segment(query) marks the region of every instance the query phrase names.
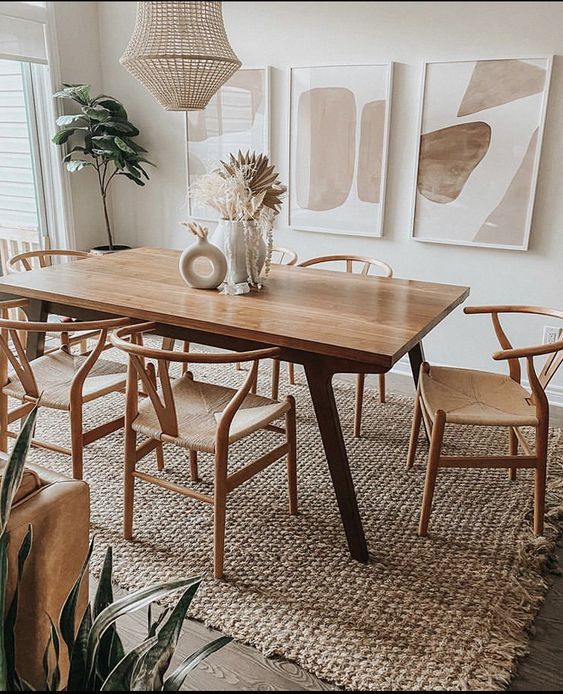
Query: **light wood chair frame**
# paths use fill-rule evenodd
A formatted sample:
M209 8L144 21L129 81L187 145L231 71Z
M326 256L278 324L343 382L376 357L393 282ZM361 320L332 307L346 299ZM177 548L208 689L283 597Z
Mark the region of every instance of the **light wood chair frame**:
M490 314L496 336L502 349L491 356L495 361L508 361L509 375L517 383L521 383L521 368L520 359L525 359L527 366L527 375L531 390L531 402L535 407L537 422L535 429L535 445L533 450L517 426L509 426L508 455L501 455L474 457L442 455L442 446L447 414L440 409L434 414L434 422L426 409L418 386L407 460L408 468L414 465L421 422L422 418L430 435L430 445L419 526L419 534L424 537L427 533L437 475L439 467L454 468L507 468L511 481L516 479L517 469L535 469L534 496L534 534L543 535L544 525L549 419L549 405L545 390L563 361L563 339L554 343L518 348L514 348L501 324L499 316L503 314L530 314L547 316L563 320L563 311L541 307L504 305L467 307L463 310L467 314ZM540 374L536 370L533 358L548 355ZM420 368L428 373L430 366L425 362ZM518 454L519 444L525 455Z
M17 434L9 430L10 424L17 420L22 420L36 405L45 406L41 400L41 393L35 378L32 364L27 357L21 336L33 332L50 332L61 333L68 330L68 323L18 321L0 317L0 382L3 388L9 382L8 365L12 366L25 392L22 404L13 410L8 411L8 396L0 391L0 450L7 451L8 438L16 438ZM83 431L83 407L85 403L83 389L85 382L105 347L109 330L130 324L130 320L126 318L80 322L81 329L88 331L95 331L97 342L93 350L88 354L72 380L70 388L70 404L69 411L71 442L71 449L34 438L31 445L71 456L73 479L83 479L83 452L85 446L123 427L125 418L121 416L87 431ZM3 315L12 308L22 308L22 301L0 302L0 311ZM69 345L63 344L59 350L70 353ZM13 349L9 348L12 341Z
M90 257L94 254L84 251L60 249L39 249L20 253L11 257L7 262L6 266L9 273L32 271L34 268L32 261L36 261L40 269L52 266L52 259L57 257L82 259ZM97 338L98 333L94 331L86 334L73 335L70 329L60 333L60 343L70 348L78 344L80 354L85 354L88 350L88 340Z
M226 508L227 496L236 488L281 458L287 457L289 513L294 516L297 512L296 425L294 400L290 395L286 400L290 407L285 415L285 429L269 423L263 429L285 435L285 442L237 471L229 474L228 467L230 429L233 419L249 393L256 378L259 360L267 358L276 358L280 351L277 347L242 352L200 353L181 352L143 346L142 336L157 329L155 323L144 323L117 330L110 336L111 343L128 354L129 362L126 395L124 499L124 538L130 540L133 536L134 489L135 478L211 505L214 509L214 577L223 578ZM159 470L164 467L162 443L175 443L178 433L178 422L169 367L171 363L189 363L204 364L250 363L251 367L245 379L219 417L215 439L213 496L198 491L137 470L137 462L156 449ZM152 438L137 446L137 434L132 425L139 412L139 380L144 391L150 399L162 432L159 438ZM189 450L191 481L198 480L197 450ZM146 363L146 359L155 359L157 365ZM188 371L183 377L192 378Z
M351 273L355 272L355 264L359 264L361 267L358 273L366 277L374 266L380 269L382 277L389 278L393 278L393 271L390 265L381 260L363 256L342 254L344 255L335 255L321 256L309 259L298 264L299 267L309 267L332 262L344 262L346 272ZM362 373L356 375L356 386L354 415L353 434L355 438L361 438L361 428L366 375ZM379 374L379 399L380 403L385 403L386 399L386 382L385 373Z

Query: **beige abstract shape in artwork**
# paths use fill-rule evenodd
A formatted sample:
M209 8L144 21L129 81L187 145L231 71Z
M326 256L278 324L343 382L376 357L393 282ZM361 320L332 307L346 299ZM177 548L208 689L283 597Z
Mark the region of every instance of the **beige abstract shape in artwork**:
M362 111L357 185L359 199L364 202L373 203L381 203L381 191L384 141L385 133L385 122L386 100L379 100L366 103Z
M465 116L511 102L540 92L544 89L546 74L545 69L520 60L491 60L477 62L458 111L458 117Z
M500 202L484 223L474 238L474 242L516 246L523 246L526 234L527 219L538 139L538 128L533 133L519 168Z
M471 122L448 127L422 135L420 151L417 186L419 193L429 200L442 204L450 203L458 198L471 174L482 160L488 151L491 137L491 127L485 122Z
M228 133L244 132L251 130L257 113L264 113L265 100L263 71L256 69L245 69L237 72L212 99L207 107L203 111L188 112L188 134L190 142L202 142L212 137L218 137Z
M328 88L313 88L302 93L299 98L297 116L296 161L296 188L297 202L301 208L317 211L324 211L336 208L344 204L349 195L353 183L355 162L356 126L356 103L354 94L347 88L332 87Z

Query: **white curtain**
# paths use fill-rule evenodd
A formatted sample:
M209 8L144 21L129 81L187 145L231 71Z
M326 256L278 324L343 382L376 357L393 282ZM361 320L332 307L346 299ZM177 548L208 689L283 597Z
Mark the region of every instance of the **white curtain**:
M0 59L4 59L46 64L47 60L45 29L47 19L46 2L0 2Z

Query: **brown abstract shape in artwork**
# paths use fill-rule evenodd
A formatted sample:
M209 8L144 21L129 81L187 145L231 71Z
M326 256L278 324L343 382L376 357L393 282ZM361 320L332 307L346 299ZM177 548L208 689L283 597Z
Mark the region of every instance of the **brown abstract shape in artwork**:
M546 73L544 69L520 60L490 60L477 62L473 71L472 76L461 103L458 113L458 117L465 116L498 106L541 92L544 88Z
M344 204L349 195L353 182L355 162L356 126L356 103L354 94L347 88L331 87L329 88L314 88L304 92L299 97L297 117L296 161L296 188L297 202L302 209L324 211L336 208Z
M188 133L190 142L202 142L212 137L217 137L227 133L245 132L252 128L257 113L264 113L264 81L262 71L258 69L246 69L237 72L213 98L207 108L201 111L196 111L188 113ZM230 103L232 99L237 99L237 94L245 94L243 108L238 107L237 103ZM239 117L235 118L229 112L229 107ZM236 91L223 91L229 88Z
M449 203L457 199L471 174L482 160L489 149L492 128L485 122L471 122L448 127L422 135L419 162L417 187L420 194L434 202L442 204Z
M499 204L484 223L474 238L474 242L515 246L523 246L525 238L528 211L538 139L538 128L533 133L522 161L516 173Z
M386 100L379 100L366 103L362 111L361 124L360 145L358 167L358 196L361 201L369 203L379 203L381 199L381 190L384 140L385 132L385 122Z

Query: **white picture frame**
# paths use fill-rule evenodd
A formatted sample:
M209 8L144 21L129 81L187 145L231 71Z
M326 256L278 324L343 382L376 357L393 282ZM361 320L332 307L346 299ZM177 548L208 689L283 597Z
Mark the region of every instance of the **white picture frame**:
M288 158L288 178L287 223L288 227L298 231L377 238L383 236L385 216L385 207L391 111L393 84L393 61L384 63L340 65L293 66L289 69L288 80L288 129L287 136ZM361 210L355 209L348 205L352 217L355 213L356 219L348 223L337 224L329 221L337 215L327 215L322 212L313 211L309 214L300 214L303 208L296 204L296 189L295 178L298 165L296 161L297 134L295 127L297 117L296 102L302 92L295 89L297 71L334 71L335 87L343 75L347 75L348 84L352 81L351 72L367 74L371 69L379 80L374 79L372 100L385 101L384 120L382 131L379 203L361 203L357 190L359 173L356 160L349 195L339 211L343 216L346 212L347 206L354 193L358 199L353 201L357 208L360 201ZM354 155L359 160L362 132L361 126L356 128ZM373 213L373 223L364 219L365 212ZM330 78L327 74L326 79L318 80L330 85ZM356 115L357 121L361 120L363 111ZM317 216L319 223L310 223ZM371 87L368 81L367 90Z
M411 238L419 242L510 250L526 251L529 247L532 226L534 206L553 63L553 56L544 56L522 58L486 58L453 60L449 61L441 60L424 61L421 66L421 78L417 133L417 142L413 170L413 181L411 211ZM420 208L422 196L419 192L420 164L423 135L437 131L425 125L425 107L428 94L429 66L452 65L475 66L479 63L503 63L507 61L526 63L533 65L541 64L545 72L544 90L525 96L517 97L510 101L483 108L478 111L451 120L451 125L468 123L470 116L488 124L494 132L492 111L500 112L505 106L505 119L508 127L514 120L514 114L510 115L510 105L534 97L537 102L537 117L534 130L528 134L529 140L519 163L514 169L508 185L495 189L496 205L485 207L480 211L482 219L480 226L475 225L475 235L482 239L453 238L417 232L417 212ZM517 239L515 234L514 243L497 240L483 240L483 238L494 238L495 232L499 237L504 233L506 239L509 235L502 230L502 225L493 223L493 215L498 212L508 195L516 177L524 165L536 130L537 135L533 160L526 168L531 170L527 187L528 193L528 202L525 215L519 214L522 226ZM466 202L465 207L460 204L460 222L468 225L468 208L475 209ZM451 88L463 90L463 99L468 94L470 82L461 82ZM488 151L468 176L466 183L476 171L479 165L487 157ZM485 178L483 185L489 184L488 189L492 196L492 180ZM449 221L448 228L455 229L456 225ZM520 141L520 150L524 147L524 140ZM496 128L497 132L501 125L497 123Z
M249 138L247 130L242 133L233 132L229 138L217 137L213 143L208 143L207 153L205 143L200 146L190 139L190 124L195 115L191 112L186 113L185 124L186 154L186 172L188 191L196 175L194 171L194 157L197 156L199 165L203 165L203 174L211 171L218 163L220 159L225 159L230 152L236 154L240 149L244 152L249 149L269 156L271 148L271 66L254 67L246 66L238 71L218 92L212 99L209 106L202 112L203 116L210 109L214 109L217 100L224 96L225 92L231 88L231 83L245 73L250 71L263 73L263 113L259 125L252 124L253 131ZM187 204L190 217L199 221L212 222L217 222L219 218L215 210L209 208L197 209L188 194Z

